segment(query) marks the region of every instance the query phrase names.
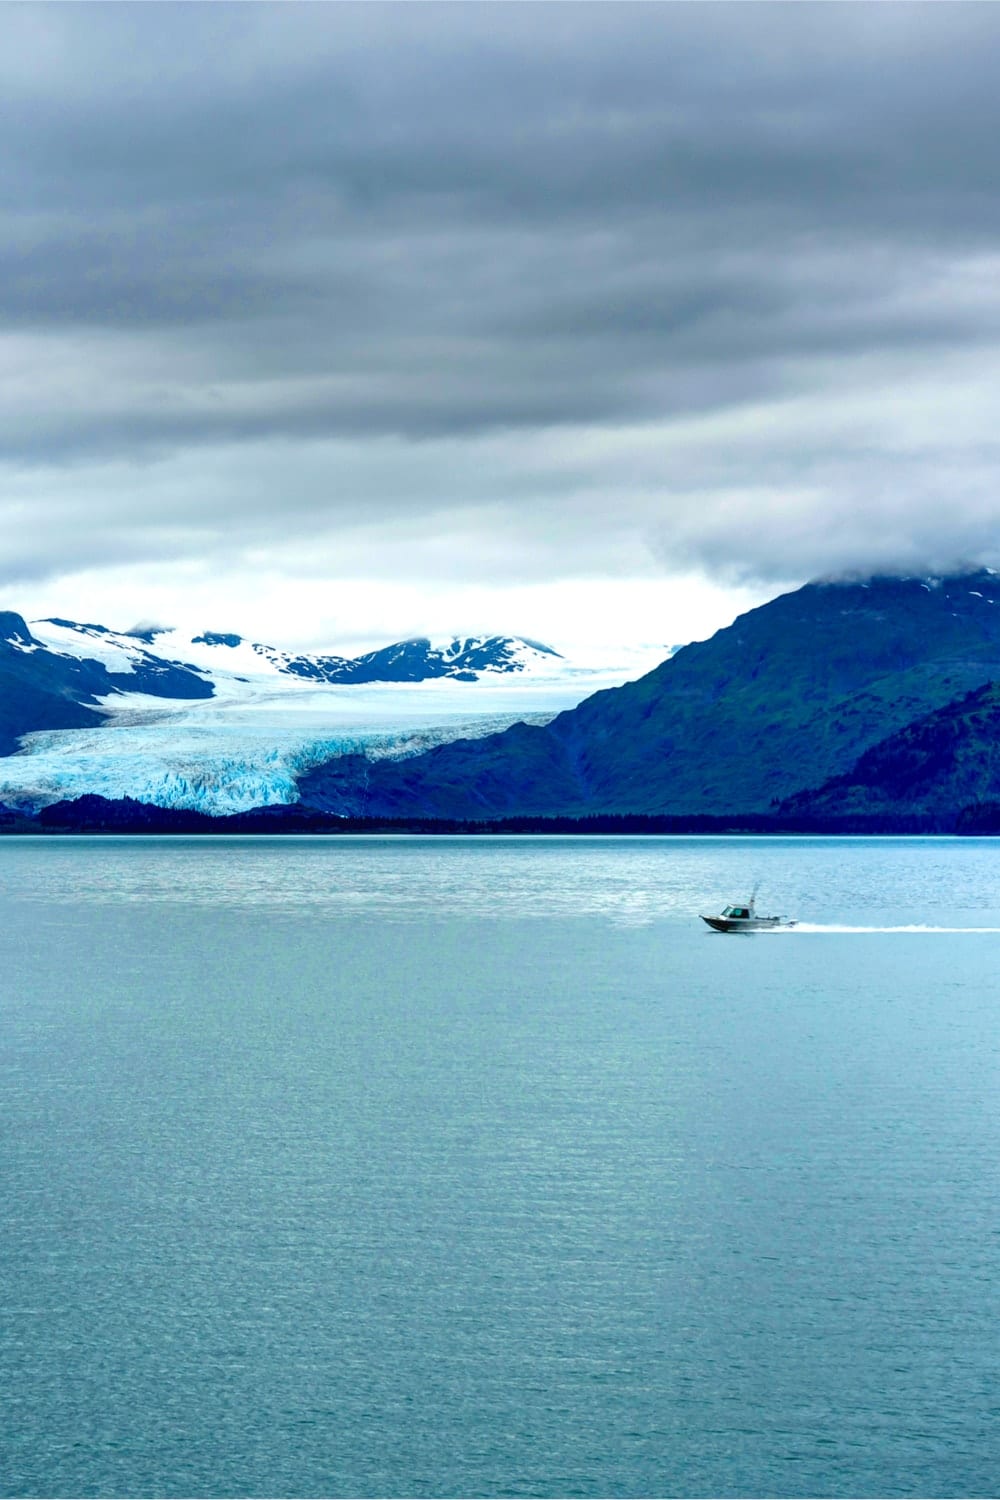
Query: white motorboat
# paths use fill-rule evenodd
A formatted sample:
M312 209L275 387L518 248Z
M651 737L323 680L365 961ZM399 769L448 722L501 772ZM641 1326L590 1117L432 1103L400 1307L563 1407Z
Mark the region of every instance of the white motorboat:
M755 902L756 890L745 905L727 905L718 916L702 915L701 919L717 932L745 932L766 931L796 926L795 920L783 915L761 915L756 911Z

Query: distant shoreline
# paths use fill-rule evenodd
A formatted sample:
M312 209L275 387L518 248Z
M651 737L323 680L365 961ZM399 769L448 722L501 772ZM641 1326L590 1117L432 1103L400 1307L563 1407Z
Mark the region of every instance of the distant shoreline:
M1000 808L995 804L978 804L946 817L887 815L842 818L776 817L765 814L735 813L725 815L597 814L578 817L511 817L495 819L442 819L427 817L365 818L343 817L284 803L218 818L192 810L164 808L127 799L116 801L90 796L43 808L33 817L5 808L0 825L0 836L74 835L268 835L456 835L486 837L519 835L610 836L716 835L721 836L921 836L936 835L991 836L1000 834Z

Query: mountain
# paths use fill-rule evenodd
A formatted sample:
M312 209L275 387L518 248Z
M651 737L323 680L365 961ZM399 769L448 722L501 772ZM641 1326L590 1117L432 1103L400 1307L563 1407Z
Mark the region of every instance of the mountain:
M0 756L16 752L20 736L30 731L98 727L104 720L96 709L102 696L122 691L136 691L156 697L203 698L211 696L212 688L195 670L156 658L137 645L134 660L125 673L110 670L105 662L52 651L35 636L19 613L0 611Z
M212 679L219 677L251 680L281 677L318 684L343 685L418 682L450 678L471 683L484 675L548 671L563 659L553 648L524 638L493 635L457 638L438 643L422 636L353 657L325 654L297 654L246 639L235 633L206 631L196 635L165 627L149 627L118 633L104 626L54 618L32 622L34 637L52 651L100 661L121 673L148 673L153 662L176 664ZM174 696L189 696L179 689Z
M458 639L436 646L427 638L416 638L349 659L330 657L298 657L288 660L282 669L289 674L317 681L348 684L387 682L418 682L447 678L470 682L486 674L531 672L548 658L561 659L552 648L525 639L492 636Z
M1000 677L1000 577L988 570L950 578L891 578L811 583L746 614L707 641L692 643L637 681L595 695L542 726L519 725L473 742L456 741L409 759L373 764L363 756L345 756L309 770L298 779L301 798L309 806L352 816L422 815L457 818L634 813L693 815L767 811L797 792L848 772L867 749L971 690Z
M0 614L0 799L23 811L86 795L195 810L214 817L297 800L297 777L312 766L344 753L380 758L410 755L455 738L488 734L519 720L542 723L601 683L624 681L628 666L595 667L568 659L548 646L518 637L493 635L411 640L353 657L289 652L222 631L185 632L153 625L122 632L61 618L27 622L17 613Z
M298 805L304 813L353 818L485 819L632 815L802 820L927 817L943 826L963 808L1000 799L991 777L996 703L986 685L1000 682L1000 577L983 571L949 578L879 578L811 583L742 616L710 639L683 647L641 678L580 698L593 678L545 647L508 636L405 642L357 657L295 655L219 631L188 635L155 627L123 633L62 620L27 623L17 614L0 615L0 748L11 751L29 728L21 753L0 761L0 801L27 810L86 795L234 816L263 805Z
M931 821L944 832L969 819L969 811L1000 800L1000 684L990 683L922 717L865 751L850 771L786 799L778 809L778 817L806 821L915 817Z

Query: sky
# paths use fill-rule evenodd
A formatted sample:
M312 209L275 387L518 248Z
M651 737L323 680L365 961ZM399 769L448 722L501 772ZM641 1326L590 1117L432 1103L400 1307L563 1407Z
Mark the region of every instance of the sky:
M609 645L673 644L710 633L750 606L815 576L1000 564L1000 88L1000 7L975 5L89 4L0 4L0 96L5 138L0 206L0 606L127 627L141 621L229 629L284 646L359 649L409 635L503 631L594 654Z

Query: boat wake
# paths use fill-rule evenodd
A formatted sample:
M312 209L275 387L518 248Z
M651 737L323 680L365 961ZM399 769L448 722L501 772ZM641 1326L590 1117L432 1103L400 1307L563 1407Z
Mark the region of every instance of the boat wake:
M826 924L799 922L793 927L774 928L774 933L841 934L892 933L911 934L915 933L934 934L1000 934L1000 927L975 927L939 926L927 924L887 925L864 925Z

